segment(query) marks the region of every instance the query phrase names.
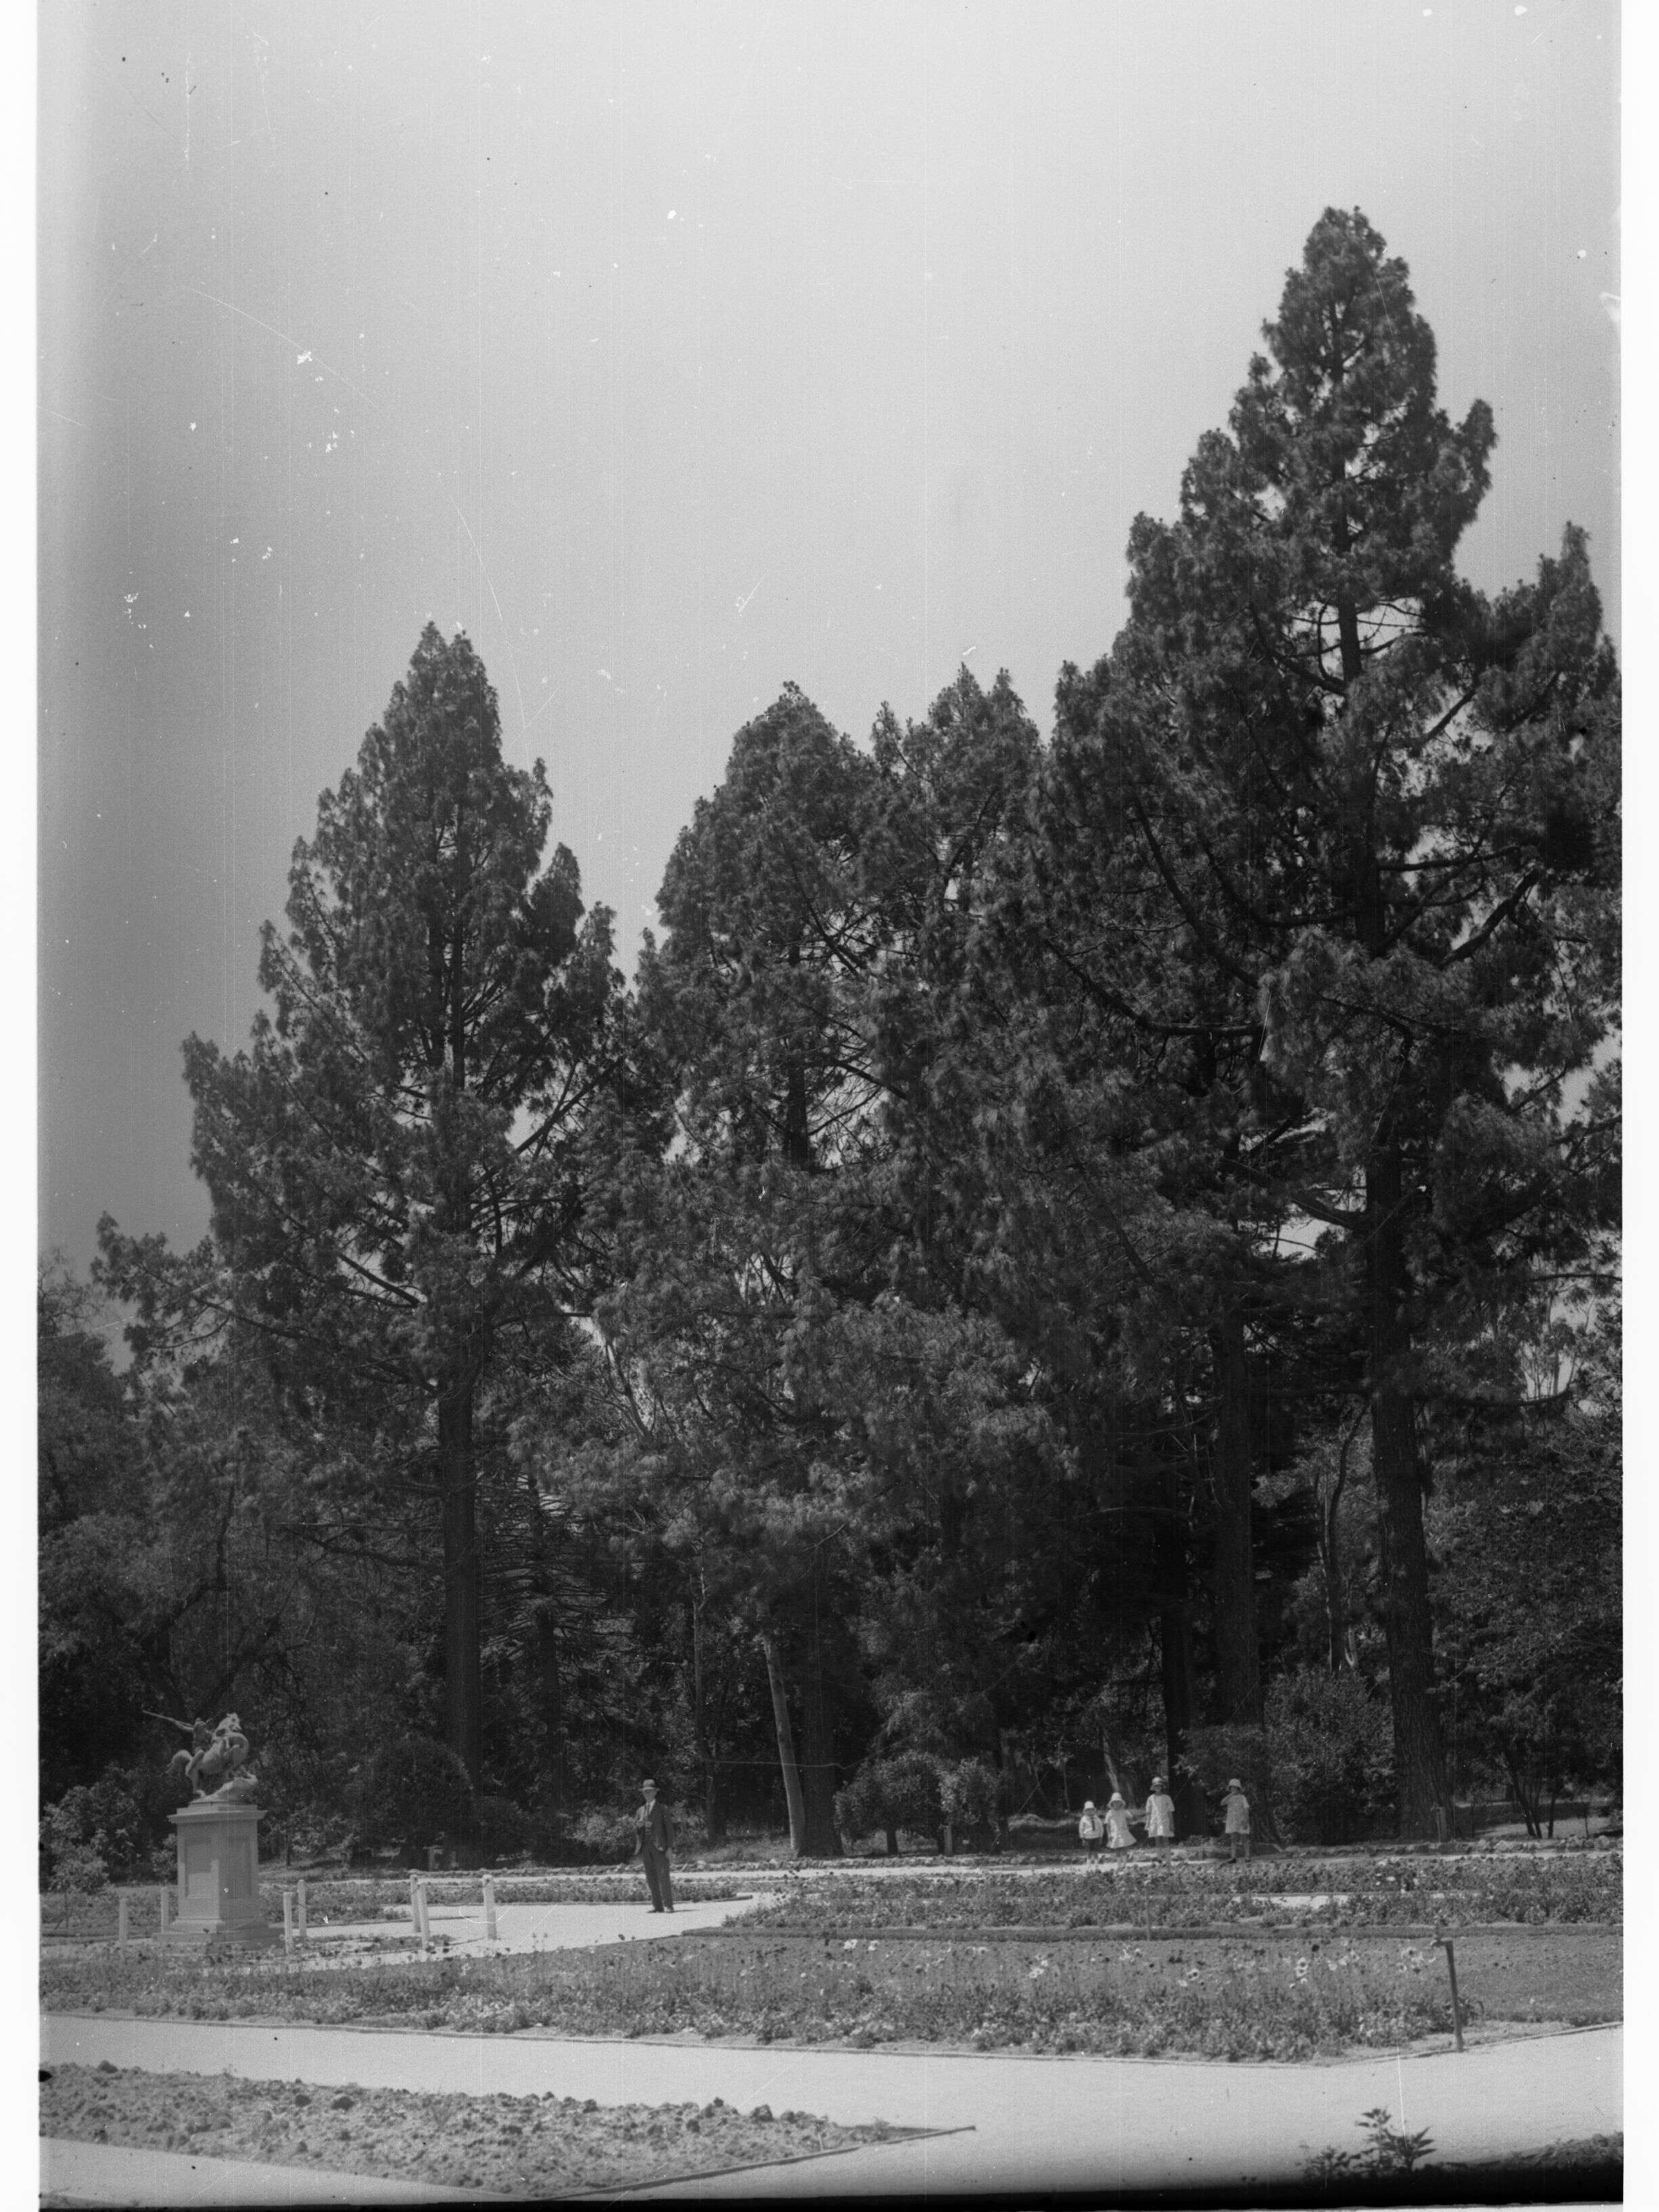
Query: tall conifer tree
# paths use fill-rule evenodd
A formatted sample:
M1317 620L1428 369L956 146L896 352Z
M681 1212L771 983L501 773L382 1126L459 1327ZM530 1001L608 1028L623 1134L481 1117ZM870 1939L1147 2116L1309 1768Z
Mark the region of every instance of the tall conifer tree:
M258 1332L279 1375L295 1389L361 1403L380 1393L400 1420L421 1423L443 1534L445 1738L478 1783L482 1754L477 1416L505 1330L533 1324L556 1343L576 1279L580 1201L574 1142L603 1071L610 1019L618 992L608 911L583 915L576 862L562 845L542 869L552 808L543 763L519 770L503 760L496 697L471 642L428 626L382 719L364 738L356 764L319 802L317 836L295 846L285 936L266 923L258 975L273 1011L256 1017L250 1048L230 1057L194 1036L185 1045L185 1074L195 1105L193 1162L213 1199L213 1242L191 1268L167 1270L155 1243L134 1244L105 1225L105 1279L152 1316L163 1309L238 1318Z
M1328 210L1315 228L1224 432L1206 434L1184 476L1176 523L1138 519L1130 538L1131 618L1095 684L1094 726L1184 960L1247 1032L1252 1065L1223 1154L1226 1174L1334 1233L1350 1265L1369 1398L1402 1832L1431 1834L1447 1790L1437 1717L1419 1407L1451 1351L1485 1359L1488 1389L1505 1305L1537 1299L1534 1256L1566 1218L1562 1200L1605 1139L1604 1085L1583 1079L1603 1048L1615 1008L1618 684L1579 532L1533 581L1488 600L1457 575L1454 554L1486 491L1495 429L1482 402L1455 428L1436 402L1435 344L1398 260L1360 213Z

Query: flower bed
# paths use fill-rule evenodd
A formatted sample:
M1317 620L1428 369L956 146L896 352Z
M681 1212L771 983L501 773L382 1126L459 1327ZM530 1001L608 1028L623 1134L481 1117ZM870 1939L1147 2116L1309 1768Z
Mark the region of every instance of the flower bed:
M1212 2057L1289 2059L1401 2043L1450 2028L1444 1964L1429 1944L1263 1935L1219 1939L1049 1943L807 1938L612 1945L600 1949L319 1970L269 1958L209 1966L149 1948L45 1961L43 2000L52 2010L120 2008L150 2016L386 2024L485 2033L539 2029L580 2036L700 2034L870 2045L901 2042L1138 2055L1183 2051ZM1618 1936L1586 1928L1537 1939L1476 1938L1490 1953L1460 1954L1468 2020L1617 2017Z
M290 2166L313 2166L457 2188L480 2188L536 2198L648 2184L821 2154L922 2133L877 2124L849 2127L793 2110L775 2115L763 2105L745 2114L716 2099L706 2105L601 2106L570 2098L312 2088L300 2083L119 2069L59 2066L40 2087L41 2135Z
M987 1869L786 1881L781 1895L749 1917L746 1926L829 1934L908 1926L966 1932L984 1927L1142 1927L1166 1929L1261 1918L1313 1925L1441 1924L1619 1923L1622 1920L1622 1855L1571 1856L1428 1858L1352 1864L1323 1875L1295 1860L1163 1864L1149 1856L1050 1874L1013 1875Z

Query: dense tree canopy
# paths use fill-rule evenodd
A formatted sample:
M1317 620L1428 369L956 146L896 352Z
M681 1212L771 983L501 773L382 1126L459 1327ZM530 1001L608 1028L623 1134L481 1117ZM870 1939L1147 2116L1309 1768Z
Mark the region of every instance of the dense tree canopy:
M706 1824L787 1820L798 1851L838 1851L843 1821L962 1827L1170 1775L1188 1826L1242 1766L1267 1834L1433 1833L1471 1792L1503 1788L1534 1826L1572 1789L1618 1784L1618 680L1580 532L1494 598L1455 568L1497 443L1484 405L1449 421L1405 268L1357 210L1316 224L1228 420L1197 442L1174 520L1133 526L1127 621L1091 671L1062 670L1048 743L1007 682L959 675L915 721L884 707L860 744L792 686L745 727L673 851L631 988L612 968L609 915L585 915L543 770L506 763L493 694L467 640L424 632L408 675L293 860L286 936L267 928L258 972L270 1002L244 1052L185 1048L213 1234L191 1255L106 1224L99 1282L128 1310L131 1366L113 1371L85 1290L44 1279L40 1349L46 1790L138 1773L149 1711L255 1711L289 1832L323 1834L369 1803L496 1850L597 1838L647 1764Z
M503 763L495 697L464 635L447 644L429 624L383 720L365 738L357 764L319 804L317 837L295 845L285 938L266 925L258 974L274 1010L258 1018L250 1049L228 1060L210 1041L188 1041L185 1070L196 1109L194 1161L213 1198L213 1243L193 1274L157 1269L154 1253L106 1235L106 1278L151 1315L212 1323L233 1315L261 1342L281 1386L318 1408L383 1394L439 1504L444 1555L446 1740L474 1772L482 1753L477 1420L505 1337L533 1332L556 1360L578 1291L580 1197L568 1161L586 1103L603 1076L605 1030L617 989L607 914L582 918L575 863L565 848L538 873L551 813L544 773Z

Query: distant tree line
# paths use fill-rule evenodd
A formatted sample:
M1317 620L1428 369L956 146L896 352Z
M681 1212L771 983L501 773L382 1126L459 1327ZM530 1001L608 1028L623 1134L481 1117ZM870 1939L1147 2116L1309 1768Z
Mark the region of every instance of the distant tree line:
M108 1824L160 1834L158 1711L243 1713L278 1833L409 1842L423 1822L502 1851L595 1834L647 1769L707 1828L774 1819L811 1855L915 1795L969 1831L1166 1772L1192 1825L1204 1790L1243 1771L1271 1832L1434 1836L1459 1793L1499 1786L1540 1826L1560 1793L1619 1782L1619 680L1580 532L1495 599L1460 578L1454 556L1486 489L1495 430L1483 404L1450 423L1404 266L1357 211L1316 224L1227 423L1199 441L1173 522L1135 521L1126 624L1092 670L1062 669L1047 742L1007 683L959 674L918 723L886 709L856 745L793 685L746 727L674 849L630 988L552 825L545 771L505 763L495 694L468 640L432 629L292 864L286 929L264 932L261 1013L246 1048L184 1048L212 1232L189 1254L103 1223L94 1288L127 1313L131 1365L113 1371L86 1285L49 1270L40 1304L43 1795L103 1790Z

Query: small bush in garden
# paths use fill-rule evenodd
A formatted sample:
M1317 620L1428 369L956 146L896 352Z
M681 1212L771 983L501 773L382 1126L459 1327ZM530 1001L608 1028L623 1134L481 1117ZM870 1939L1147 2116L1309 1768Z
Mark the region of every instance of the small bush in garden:
M96 1834L100 1838L100 1852L112 1873L124 1875L144 1866L149 1849L169 1834L165 1826L165 1814L188 1797L188 1790L170 1790L165 1772L158 1778L110 1765L93 1785L71 1788L44 1816L65 1839L85 1840Z
M1433 2151L1432 2139L1427 2129L1408 2134L1393 2125L1391 2115L1387 2107L1376 2107L1367 2112L1357 2124L1370 2138L1364 2150L1354 2152L1328 2148L1305 2162L1304 2178L1315 2184L1328 2185L1358 2176L1390 2176L1410 2172Z
M535 1834L535 1823L514 1801L497 1795L478 1794L472 1798L468 1830L470 1839L486 1861L530 1854Z
M940 1764L932 1755L919 1752L903 1752L887 1757L866 1760L850 1784L836 1794L835 1808L836 1826L854 1838L877 1831L885 1832L890 1853L897 1850L897 1833L902 1828L939 1838L945 1815L942 1802Z
M939 1783L943 1817L951 1825L954 1842L969 1839L988 1841L995 1838L1000 1807L1000 1779L995 1771L981 1759L969 1758L944 1770Z
M609 1808L586 1808L570 1823L568 1832L572 1843L598 1863L614 1863L633 1856L636 1841L631 1812Z
M1286 1839L1340 1844L1361 1839L1393 1801L1392 1726L1388 1705L1352 1670L1336 1675L1323 1668L1303 1668L1273 1682L1267 1698L1267 1747L1273 1787L1273 1808L1280 1832Z
M103 1830L86 1826L93 1816L89 1790L73 1789L49 1810L41 1827L49 1887L62 1899L62 1925L68 1926L71 1898L94 1896L104 1889L109 1879Z

